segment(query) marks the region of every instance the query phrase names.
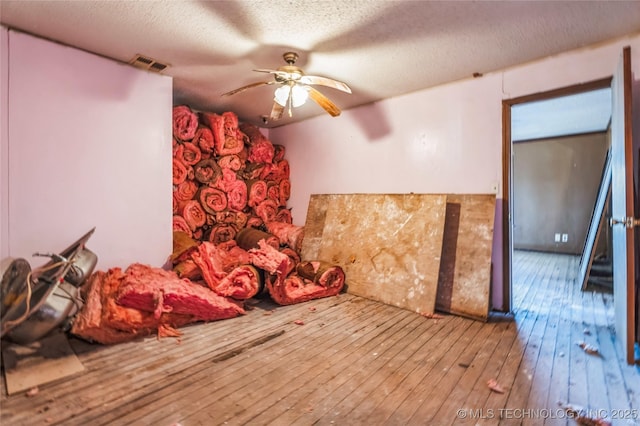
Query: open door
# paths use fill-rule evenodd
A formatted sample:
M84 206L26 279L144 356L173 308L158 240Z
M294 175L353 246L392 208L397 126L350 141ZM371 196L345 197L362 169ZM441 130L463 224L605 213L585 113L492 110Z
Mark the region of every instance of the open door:
M635 322L635 255L634 226L639 226L634 216L634 194L633 171L631 95L631 60L630 47L625 47L612 81L612 89L611 154L612 176L611 196L612 216L610 220L613 244L613 278L616 334L620 342L628 364L634 364Z

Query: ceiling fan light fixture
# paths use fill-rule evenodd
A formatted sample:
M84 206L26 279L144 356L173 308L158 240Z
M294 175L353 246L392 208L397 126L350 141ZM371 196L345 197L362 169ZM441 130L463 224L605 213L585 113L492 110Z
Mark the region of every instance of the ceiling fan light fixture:
M289 95L290 87L286 85L283 85L276 89L274 95L274 101L278 103L280 105L284 107L287 103Z
M306 86L301 86L296 84L292 88L292 99L293 107L297 107L302 105L308 100L309 94Z
M274 98L275 102L282 106L286 106L289 98L291 92L291 99L292 107L297 107L301 106L305 103L309 96L308 90L303 86L297 85L284 85L275 90Z

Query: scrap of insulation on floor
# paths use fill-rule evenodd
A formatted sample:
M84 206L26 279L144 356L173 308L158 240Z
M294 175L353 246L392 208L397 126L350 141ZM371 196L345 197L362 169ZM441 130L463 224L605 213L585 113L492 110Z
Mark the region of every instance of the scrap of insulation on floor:
M573 404L565 403L559 400L558 405L567 413L568 417L574 420L576 424L584 426L611 426L611 422L607 420L597 416L592 416L590 411L594 410L588 410L583 407ZM602 412L602 410L597 410L598 412Z
M594 356L603 358L602 357L602 355L597 347L593 345L587 343L583 341L579 342L577 342L577 344L585 353Z
M497 393L503 394L505 391L503 387L494 379L489 379L487 382L487 387L488 385L489 389Z

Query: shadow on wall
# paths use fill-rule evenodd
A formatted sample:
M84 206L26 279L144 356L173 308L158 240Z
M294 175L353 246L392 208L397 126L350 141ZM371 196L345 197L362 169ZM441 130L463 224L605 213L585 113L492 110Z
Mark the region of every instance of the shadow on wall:
M390 134L391 130L388 120L379 103L375 103L365 106L359 107L350 111L349 112L366 135L368 139L374 141L382 138Z

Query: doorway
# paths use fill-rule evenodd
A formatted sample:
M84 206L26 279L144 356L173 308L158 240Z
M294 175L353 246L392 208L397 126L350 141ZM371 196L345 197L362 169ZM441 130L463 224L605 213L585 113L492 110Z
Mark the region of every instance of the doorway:
M512 261L515 250L524 250L573 255L581 254L596 194L592 190L599 186L600 172L607 149L606 132L610 124L611 110L611 78L503 101L504 173L503 177L505 196L503 210L509 219L503 222L503 232L506 242L504 248L508 255L503 273L509 285L504 286L503 300L507 311L513 310L512 284L513 280ZM579 148L580 144L596 153L596 158ZM591 180L587 185L583 182L585 175ZM594 161L599 162L594 172ZM592 204L585 209L585 202Z

